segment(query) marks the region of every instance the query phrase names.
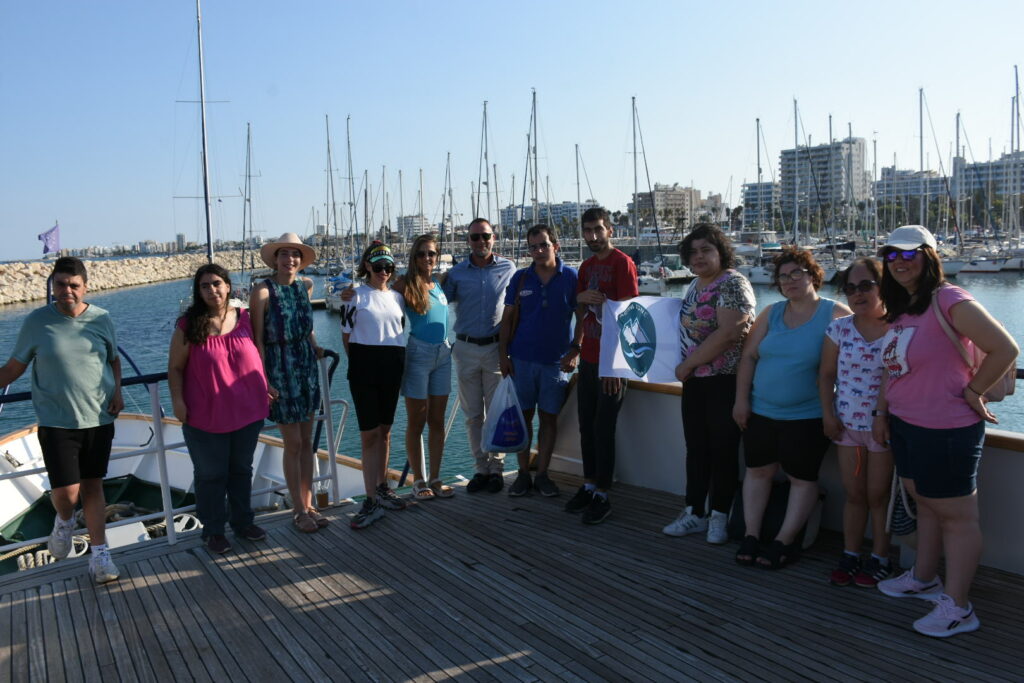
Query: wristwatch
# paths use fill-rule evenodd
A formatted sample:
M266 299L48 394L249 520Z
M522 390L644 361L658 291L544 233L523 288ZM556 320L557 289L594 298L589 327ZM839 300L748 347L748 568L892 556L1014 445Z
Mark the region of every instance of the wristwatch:
M873 417L882 416L886 416L889 414L885 411L875 410L871 410L871 414Z
M576 350L577 351L581 351L581 347L580 344L575 343L571 343L570 346L571 348Z

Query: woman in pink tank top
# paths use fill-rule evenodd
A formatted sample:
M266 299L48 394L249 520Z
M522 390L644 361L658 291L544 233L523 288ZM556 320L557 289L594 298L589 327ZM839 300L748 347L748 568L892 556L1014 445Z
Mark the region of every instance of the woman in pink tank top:
M230 524L236 537L252 541L262 540L267 534L255 524L251 501L252 460L259 434L269 410L268 386L247 310L229 306L231 283L228 272L218 264L207 264L197 269L193 284L193 303L177 322L169 351L168 380L175 417L182 422L182 430L195 470L194 487L197 515L203 525L203 538L210 551L224 554L232 547L225 535L225 524Z

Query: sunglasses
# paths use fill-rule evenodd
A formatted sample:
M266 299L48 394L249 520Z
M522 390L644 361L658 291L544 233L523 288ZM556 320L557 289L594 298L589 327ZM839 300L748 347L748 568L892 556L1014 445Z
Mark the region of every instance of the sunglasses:
M437 251L420 251L415 255L419 258L430 258L432 259L437 257Z
M864 293L871 291L871 289L878 286L878 283L872 280L864 280L856 284L848 283L843 286L842 290L846 296L853 296L857 291Z
M493 233L471 233L469 236L472 241L476 242L482 239L485 241L490 241Z
M377 273L385 272L389 274L393 273L395 269L394 264L390 263L377 263L372 265L372 272Z
M914 259L920 251L920 248L912 250L894 250L886 252L884 258L890 263L895 262L899 258L908 262L914 260Z

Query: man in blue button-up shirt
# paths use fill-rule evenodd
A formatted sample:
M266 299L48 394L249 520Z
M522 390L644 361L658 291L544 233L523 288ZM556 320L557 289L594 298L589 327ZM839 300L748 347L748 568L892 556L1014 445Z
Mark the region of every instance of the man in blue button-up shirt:
M504 454L489 453L482 450L482 428L491 399L501 378L498 343L498 337L503 307L503 295L515 268L513 262L492 252L497 238L490 223L486 219L476 218L470 223L468 236L469 256L451 269L443 281L443 290L449 302L456 305L454 357L456 363L460 401L465 418L469 444L475 460L475 475L466 487L469 493L478 491L499 492L503 487L502 471Z

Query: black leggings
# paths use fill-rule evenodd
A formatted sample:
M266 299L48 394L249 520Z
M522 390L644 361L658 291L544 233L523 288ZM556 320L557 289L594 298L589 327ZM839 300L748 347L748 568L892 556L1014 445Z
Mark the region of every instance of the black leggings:
M686 504L692 507L693 514L703 517L706 513L705 501L710 492L710 510L729 513L736 490L739 477L738 455L741 433L732 416L736 392L736 375L715 375L707 377L692 377L684 383L681 403L682 417L686 447Z
M579 368L577 388L578 408L578 418L581 436L581 450L584 478L595 482L598 489L606 490L610 488L613 481L615 465L615 435L618 413L625 395L625 380L621 380L622 387L618 393L611 395L605 394L602 389L602 382L598 374L598 365L581 361Z

